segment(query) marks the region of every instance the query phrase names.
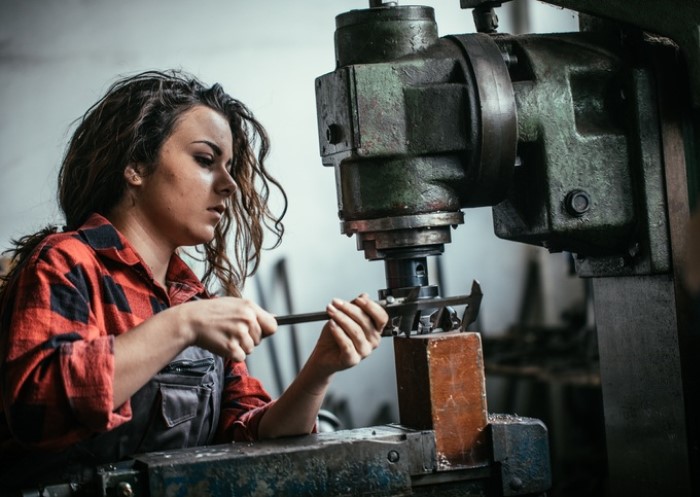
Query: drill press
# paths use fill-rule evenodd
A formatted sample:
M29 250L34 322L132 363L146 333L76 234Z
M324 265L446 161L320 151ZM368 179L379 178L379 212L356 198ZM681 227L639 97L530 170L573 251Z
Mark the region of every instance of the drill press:
M688 195L695 167L700 91L700 8L694 0L659 2L652 0L548 0L553 4L585 11L582 33L517 36L493 34L496 19L492 9L503 1L460 0L463 8L473 8L480 33L438 38L432 8L371 0L370 8L341 13L336 19L336 70L316 79L320 153L335 173L342 233L355 236L367 259L384 261L387 287L379 292L383 301L424 302L427 308L394 308L399 335L394 338L402 424L274 441L191 449L140 456L131 462L104 468L98 473L99 496L133 488L133 495L476 495L544 495L551 483L546 430L540 421L512 416L485 416L485 399L457 399L454 394L481 392L475 381L460 384L460 378L480 378L480 347L473 333L421 333L455 327L457 321L437 319L438 311L448 300L428 281L427 258L439 255L450 240L450 230L463 222L462 208L492 205L497 236L575 253L578 273L594 280L612 496L697 496L697 391L692 360L697 354L697 341L689 336L683 294L679 286L677 258L683 247L682 227L693 199ZM645 29L669 37L677 46L649 35ZM448 409L456 399L459 409Z
M498 237L573 253L578 274L593 280L612 495L698 495L698 449L697 338L689 327L688 301L679 272L689 211L698 187L697 152L700 99L700 6L695 2L548 0L552 4L581 11L581 33L512 36L497 34L494 10L503 0L461 0L462 8L472 8L479 33L438 38L431 8L372 2L369 9L350 11L337 17L336 70L316 80L320 149L324 164L335 169L342 233L357 235L358 247L370 260L385 260L388 288L382 292L405 291L403 284L425 284L414 277L425 266L423 257L439 254L449 239L449 226L462 223L460 208L493 205L494 231Z

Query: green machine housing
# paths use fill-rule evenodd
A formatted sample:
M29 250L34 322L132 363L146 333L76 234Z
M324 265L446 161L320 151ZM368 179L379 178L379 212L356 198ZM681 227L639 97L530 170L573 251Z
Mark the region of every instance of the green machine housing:
M438 36L432 7L371 3L370 8L346 12L336 17L336 70L316 79L319 142L323 164L334 169L342 234L353 235L367 259L385 261L387 287L379 295L405 292L410 286L428 287L425 257L439 255L451 240L450 230L463 222L463 208L486 206L493 207L494 231L497 237L572 253L578 274L592 279L598 336L610 480L614 495L698 495L698 441L697 334L690 327L688 304L680 274L686 224L698 190L697 155L700 96L700 4L689 0L667 2L633 1L554 0L549 3L581 11L581 31L563 34L512 35L493 33L493 9L502 1L462 0L462 8L472 8L481 33Z

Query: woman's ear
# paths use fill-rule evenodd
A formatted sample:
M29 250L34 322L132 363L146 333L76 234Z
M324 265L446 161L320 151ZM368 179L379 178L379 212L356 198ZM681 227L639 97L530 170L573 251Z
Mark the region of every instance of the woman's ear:
M140 186L142 183L142 178L141 174L137 165L133 164L128 164L124 171L124 176L127 184L133 186Z

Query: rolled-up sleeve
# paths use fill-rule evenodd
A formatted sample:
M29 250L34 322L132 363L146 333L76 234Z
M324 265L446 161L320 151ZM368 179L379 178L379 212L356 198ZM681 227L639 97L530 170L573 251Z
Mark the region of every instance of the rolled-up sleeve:
M215 442L220 443L235 441L253 441L259 439L258 430L259 424L264 414L274 402L262 385L260 381L250 375L245 364L231 361L227 361L225 365L224 390L223 389L221 414Z
M29 259L16 280L15 295L5 348L6 352L3 367L3 406L13 435L21 442L43 448L64 448L82 439L91 433L109 430L132 418L129 401L116 409L112 406L114 366L113 338L96 318L94 313L95 283L89 276L90 269L76 259L75 254L58 250L41 251Z

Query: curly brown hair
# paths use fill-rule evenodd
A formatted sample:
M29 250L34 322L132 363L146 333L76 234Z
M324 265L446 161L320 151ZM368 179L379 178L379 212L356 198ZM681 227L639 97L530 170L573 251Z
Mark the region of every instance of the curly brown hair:
M125 193L124 169L130 164L137 163L145 167L145 175L153 171L162 146L183 113L196 106L206 106L224 115L230 124L233 141L233 160L229 171L237 186L235 193L228 200L226 210L216 228L214 238L203 246L204 271L202 281L208 287L217 280L224 294L239 296L246 277L252 275L258 267L265 229L269 229L276 237L273 247L279 245L284 229L282 221L287 205L286 195L281 186L266 170L265 163L270 144L266 131L246 106L226 93L218 83L208 87L194 77L181 70L144 72L118 80L108 90L81 118L69 143L58 175L58 200L66 220L64 231L74 230L81 226L93 212L107 216ZM48 226L37 233L15 240L11 250L15 271L44 237L57 231L56 226ZM268 203L271 185L278 189L283 199L282 212L276 217L269 208ZM235 265L227 254L227 237L231 226L235 226L234 245ZM14 270L4 277L5 283L13 277Z

